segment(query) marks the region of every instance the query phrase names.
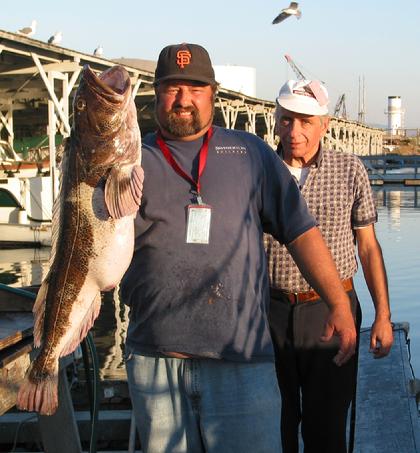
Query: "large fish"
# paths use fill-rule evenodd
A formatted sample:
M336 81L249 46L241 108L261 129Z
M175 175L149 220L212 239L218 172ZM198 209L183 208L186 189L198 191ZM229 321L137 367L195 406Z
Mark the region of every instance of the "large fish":
M66 146L61 167L61 184L60 195L55 204L53 219L53 240L50 270L40 288L34 306L34 345L41 348L37 357L32 364L18 393L17 404L20 409L47 414L54 413L58 405L58 378L59 358L72 352L86 335L99 314L101 302L100 291L110 290L118 284L130 262L134 247L134 219L140 203L144 173L141 168L141 141L135 105L131 95L130 76L122 66L114 66L98 76L86 65L83 71L73 104L74 120L71 135Z

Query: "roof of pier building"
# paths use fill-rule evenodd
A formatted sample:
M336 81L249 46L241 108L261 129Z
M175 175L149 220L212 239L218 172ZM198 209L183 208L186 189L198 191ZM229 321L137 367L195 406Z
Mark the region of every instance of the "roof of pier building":
M56 100L55 107L60 121L66 120L71 127L71 113L65 112L78 85L78 78L83 66L87 64L95 71L100 72L118 63L123 65L129 72L136 95L135 100L138 109L140 126L143 134L156 128L154 117L154 94L153 85L155 61L127 58L110 60L52 44L15 33L0 30L0 110L4 112L13 103L13 125L15 137L42 134L46 135L45 128L48 122L48 100L52 100L55 93ZM256 114L255 132L264 138L267 128L265 114L272 114L275 104L273 102L250 97L237 92L220 87L216 101L215 124L245 129L250 117L250 110ZM62 115L58 111L61 105ZM55 77L55 83L50 82Z
M155 61L130 58L108 59L55 45L15 33L0 30L0 140L8 138L9 142L24 137L46 137L49 128L54 127L59 135L66 136L70 133L71 123L71 107L72 98L78 86L79 76L83 66L87 64L96 72L101 72L117 63L123 65L130 74L137 107L140 127L143 134L156 129L154 117L154 91L153 86ZM230 128L247 130L258 135L274 147L277 139L274 134L274 102L260 99L220 86L217 93L214 124ZM327 137L328 144L335 149L359 153L358 147L363 146L362 154L371 153L372 143L375 148L375 154L382 149L382 131L369 128L356 122L333 118ZM51 108L55 119L53 126Z

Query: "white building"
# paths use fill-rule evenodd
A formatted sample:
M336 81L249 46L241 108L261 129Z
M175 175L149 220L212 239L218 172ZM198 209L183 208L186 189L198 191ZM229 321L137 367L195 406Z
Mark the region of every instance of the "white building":
M256 69L252 67L229 65L215 65L214 67L216 81L224 88L238 92L251 97L256 97Z
M388 96L388 110L385 112L388 116L388 130L391 135L399 135L403 127L403 116L404 112L402 108L402 102L400 96Z

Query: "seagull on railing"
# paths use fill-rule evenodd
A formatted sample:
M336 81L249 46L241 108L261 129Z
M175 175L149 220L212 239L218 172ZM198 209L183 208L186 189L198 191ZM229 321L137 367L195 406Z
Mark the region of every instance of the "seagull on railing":
M35 34L37 22L36 20L32 20L31 26L27 27L25 27L17 31L17 33L23 35L28 36L28 37L33 35L34 34Z
M61 43L62 39L62 32L60 31L56 31L48 40L48 44L58 45Z
M296 2L291 2L289 6L288 7L283 9L279 15L272 21L272 24L277 24L283 21L289 17L293 15L299 20L301 16L301 12L298 8L298 3Z
M103 49L101 45L99 45L94 51L93 55L97 57L102 57L103 53Z

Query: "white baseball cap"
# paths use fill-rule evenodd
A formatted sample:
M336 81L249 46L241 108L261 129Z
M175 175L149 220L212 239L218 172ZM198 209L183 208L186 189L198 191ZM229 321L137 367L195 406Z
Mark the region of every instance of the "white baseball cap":
M300 113L311 115L326 115L328 112L328 93L324 85L317 80L288 80L281 88L276 101L280 106L290 111Z

